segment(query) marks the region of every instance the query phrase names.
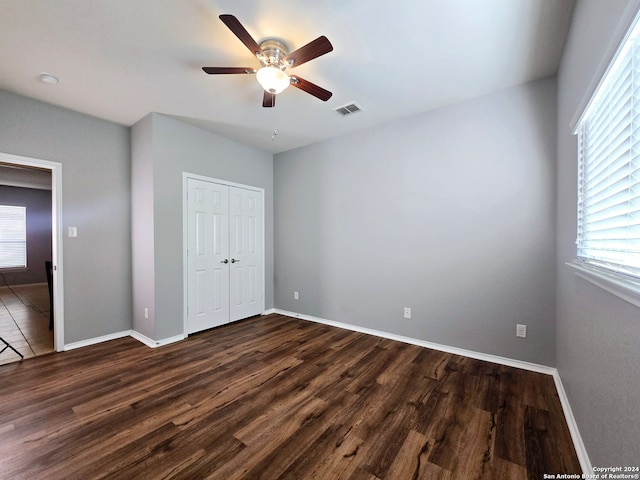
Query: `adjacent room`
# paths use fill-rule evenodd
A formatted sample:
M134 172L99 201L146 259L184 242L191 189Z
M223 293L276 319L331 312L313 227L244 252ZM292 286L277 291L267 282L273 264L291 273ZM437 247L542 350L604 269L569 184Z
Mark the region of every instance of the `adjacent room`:
M639 168L635 136L637 25L640 0L328 1L135 0L7 0L0 7L0 340L0 478L428 479L534 479L586 474L640 476L640 314Z
M11 347L6 347L0 359L1 364L53 352L53 320L51 314L51 298L48 287L52 284L50 270L52 254L51 183L51 173L47 171L22 168L16 166L0 165L0 203L3 249L0 272L0 311L2 338L10 343ZM2 343L3 349L8 344Z

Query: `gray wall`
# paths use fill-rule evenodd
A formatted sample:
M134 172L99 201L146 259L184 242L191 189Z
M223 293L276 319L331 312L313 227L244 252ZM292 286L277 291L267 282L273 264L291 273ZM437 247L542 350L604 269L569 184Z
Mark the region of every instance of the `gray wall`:
M78 237L63 239L64 272L65 344L131 329L131 262L129 129L109 122L0 90L0 152L63 163L63 228L78 226Z
M51 209L52 205L51 190L47 190L0 185L0 205L26 206L26 216L27 265L26 269L1 271L2 275L1 285L12 285L42 283L47 283L44 262L52 259L52 224Z
M135 245L133 250L148 247L153 250L155 268L153 285L155 298L148 301L154 301L153 336L141 331L155 341L183 334L183 172L201 175L265 189L265 241L266 263L265 304L267 309L272 308L274 303L273 278L274 267L273 248L273 159L272 155L160 114L154 113L142 120L143 124L134 126L132 134L133 172L137 169L137 161L152 162L153 176L153 199L133 211L134 223L142 216L149 215L148 209L152 206L153 230L153 245ZM136 303L142 306L147 303L149 292L135 292ZM134 313L134 325L145 324L139 317L142 313L138 307ZM135 196L140 184L134 178L133 188ZM143 241L149 242L149 232ZM148 166L141 168L148 173Z
M276 155L274 168L275 198L275 307L452 346L554 366L555 262L554 229L556 116L555 79L547 79L352 134ZM528 339L515 338L516 322L528 326ZM404 305L412 308L413 319L402 319ZM293 301L293 291L298 291L301 299Z
M608 63L608 55L620 40L613 35L617 28L640 2L624 0L580 0L576 6L572 27L564 54L558 79L558 199L557 348L557 365L582 437L594 466L636 466L640 457L640 416L639 411L640 383L640 310L576 276L564 263L575 257L577 162L576 138L571 133L569 125L593 87L593 82L599 80L599 67Z

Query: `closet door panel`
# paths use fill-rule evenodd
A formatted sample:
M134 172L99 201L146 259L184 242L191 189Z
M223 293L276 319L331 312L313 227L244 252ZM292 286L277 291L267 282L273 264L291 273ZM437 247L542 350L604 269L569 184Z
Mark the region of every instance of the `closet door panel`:
M231 308L230 317L231 321L259 314L264 311L264 292L263 280L264 276L263 213L262 196L259 192L230 186L230 217L232 224L230 229L231 285L230 300Z
M227 323L229 319L229 268L228 257L229 223L228 186L188 178L187 209L188 215L187 230L187 293L187 333L193 333Z

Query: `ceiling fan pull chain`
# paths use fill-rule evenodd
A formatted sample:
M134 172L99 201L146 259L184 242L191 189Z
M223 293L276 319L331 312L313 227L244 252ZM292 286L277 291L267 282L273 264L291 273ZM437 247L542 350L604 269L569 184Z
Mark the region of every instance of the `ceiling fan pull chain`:
M277 127L277 113L275 108L273 108L272 111L274 129L271 138L272 142L276 141L276 138L278 134ZM274 101L275 99L275 94L274 96Z

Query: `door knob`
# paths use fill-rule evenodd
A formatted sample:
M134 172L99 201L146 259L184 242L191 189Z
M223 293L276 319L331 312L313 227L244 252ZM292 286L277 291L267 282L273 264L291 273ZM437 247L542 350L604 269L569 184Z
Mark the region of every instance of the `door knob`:
M238 259L233 259L232 258L231 263L236 263L241 261Z
M223 263L225 264L229 263L229 260L227 259L224 260L219 263Z

